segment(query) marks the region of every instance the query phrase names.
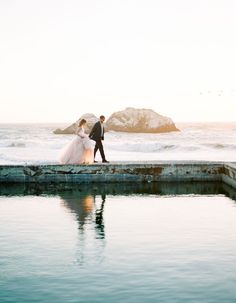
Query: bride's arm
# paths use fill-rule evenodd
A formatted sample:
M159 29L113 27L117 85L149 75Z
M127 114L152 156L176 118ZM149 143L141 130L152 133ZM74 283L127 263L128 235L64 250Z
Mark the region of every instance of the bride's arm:
M88 135L86 135L83 128L79 127L76 134L77 134L79 137L84 138Z

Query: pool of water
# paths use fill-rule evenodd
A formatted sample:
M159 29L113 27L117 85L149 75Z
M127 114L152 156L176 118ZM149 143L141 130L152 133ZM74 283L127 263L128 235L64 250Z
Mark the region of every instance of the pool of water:
M28 187L16 186L0 187L0 302L28 303L40 302L136 302L236 302L236 212L234 196L235 192L219 184L205 183L191 184L125 185L58 186L32 186Z

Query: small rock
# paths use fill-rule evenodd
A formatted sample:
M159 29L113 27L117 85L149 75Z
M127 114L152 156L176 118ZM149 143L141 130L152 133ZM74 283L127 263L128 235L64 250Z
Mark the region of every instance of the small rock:
M76 131L78 127L78 124L81 119L85 119L87 122L85 126L85 132L88 133L89 133L94 124L100 119L96 117L96 116L90 113L85 113L87 114L82 115L76 122L72 124L68 127L64 129L57 129L52 132L55 134L75 134Z

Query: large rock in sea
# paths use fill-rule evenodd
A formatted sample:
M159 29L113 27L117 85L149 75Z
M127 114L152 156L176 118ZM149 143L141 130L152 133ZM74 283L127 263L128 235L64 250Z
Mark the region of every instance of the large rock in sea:
M75 134L76 131L78 127L78 124L81 119L85 119L87 122L85 127L85 131L86 133L90 132L90 131L93 126L99 119L99 118L95 116L96 115L89 113L85 113L87 114L82 115L76 122L72 124L68 127L64 129L57 129L52 132L55 134Z
M124 110L113 113L106 122L107 130L126 132L145 133L158 133L176 131L180 131L176 127L173 121L169 118L161 115L150 109L138 109L129 107Z

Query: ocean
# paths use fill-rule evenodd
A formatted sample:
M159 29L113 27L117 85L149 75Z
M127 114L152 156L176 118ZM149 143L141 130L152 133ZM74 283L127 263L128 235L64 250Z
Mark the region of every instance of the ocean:
M203 160L226 161L236 161L236 122L230 123L176 123L176 126L182 131L158 134L109 132L105 133L104 147L107 159L114 162L125 161L144 161L179 160ZM0 164L14 165L21 164L54 164L58 163L58 157L61 150L73 137L73 135L56 135L52 133L54 129L69 126L66 124L0 124ZM96 160L101 160L100 156L98 151Z

